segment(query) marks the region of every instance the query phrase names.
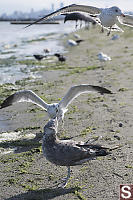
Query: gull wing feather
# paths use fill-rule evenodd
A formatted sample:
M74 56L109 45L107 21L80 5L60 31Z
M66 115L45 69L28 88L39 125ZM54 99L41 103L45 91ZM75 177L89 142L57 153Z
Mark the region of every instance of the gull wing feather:
M98 145L88 144L88 145L81 141L82 142L78 142L71 140L58 140L56 147L56 149L54 149L54 155L57 155L58 153L58 158L64 158L60 161L63 162L65 161L65 165L66 165L66 162L72 166L76 165L81 164L87 161L87 160L91 160L98 156L105 156L110 153L106 150L108 150L108 148L105 148L100 145L96 144ZM62 161L63 159L64 161Z
M48 106L48 104L41 99L41 98L32 91L30 90L21 90L23 91L19 91L13 94L6 99L4 101L1 105L1 108L7 107L15 103L22 102L31 102L37 105L46 110L47 110Z
M118 17L119 22L124 25L128 26L133 27L133 15L126 15L125 13L125 17L121 16Z
M98 92L102 94L107 93L109 94L113 93L109 90L105 88L98 86L89 85L85 84L81 84L83 85L78 85L71 87L67 93L59 103L60 108L65 108L63 109L67 108L68 105L77 97L81 94L84 93L94 92Z
M51 13L41 18L30 24L25 27L26 28L32 25L42 21L45 20L47 20L51 18L61 14L68 13L76 11L87 12L85 13L95 14L99 14L101 11L101 9L96 7L90 6L80 5L73 4L66 6Z
M124 32L120 27L115 24L114 24L111 29L111 31L117 31ZM109 28L108 29L109 31Z

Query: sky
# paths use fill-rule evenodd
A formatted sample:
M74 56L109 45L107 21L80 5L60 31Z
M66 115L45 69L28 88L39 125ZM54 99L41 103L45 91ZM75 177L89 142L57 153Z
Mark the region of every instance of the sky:
M15 10L17 10L25 12L25 11L28 12L31 10L32 7L36 12L36 10L40 10L44 8L51 8L51 4L54 2L56 10L59 6L61 1L62 2L63 2L65 6L71 4L75 3L77 4L90 5L98 7L107 7L114 6L114 5L119 7L124 11L133 11L133 0L0 0L0 15L5 12L8 14L14 13L12 12Z

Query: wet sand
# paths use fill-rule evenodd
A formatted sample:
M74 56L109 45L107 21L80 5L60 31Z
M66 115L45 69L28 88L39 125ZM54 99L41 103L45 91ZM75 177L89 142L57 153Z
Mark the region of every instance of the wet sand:
M72 175L66 189L58 189L57 186L61 179L66 175L67 171L66 167L60 167L50 163L43 157L41 149L41 143L43 127L48 122L48 115L38 107L28 103L17 104L1 110L0 110L2 118L7 118L8 127L8 132L21 132L22 137L13 141L6 141L0 144L0 151L5 153L16 146L15 153L5 154L1 154L0 159L1 164L0 173L0 189L1 187L0 199L13 200L26 200L33 199L37 200L52 199L60 200L65 199L78 199L105 200L107 199L118 200L119 196L119 184L128 184L133 183L133 86L133 55L132 51L133 37L133 31L129 28L125 28L125 33L119 33L120 37L117 41L112 41L111 36L107 37L106 33L100 34L100 27L89 30L81 30L77 32L85 41L76 47L67 47L68 53L66 54L67 60L65 64L61 64L55 59L50 62L44 60L41 65L35 69L43 78L18 81L16 85L4 85L0 87L0 103L9 95L20 89L31 89L48 103L58 102L65 94L72 85L81 84L92 84L102 86L111 90L114 93L110 95L90 94L86 94L82 95L73 101L65 115L64 122L64 131L60 125L58 136L63 139L72 138L75 140L81 140L86 141L91 138L99 138L98 143L108 146L122 145L119 149L113 151L111 155L88 162L83 165L72 167ZM97 54L102 51L111 57L113 60L102 64L97 58ZM74 39L73 33L61 41L66 47L66 39ZM0 132L7 131L4 126L0 128ZM28 138L31 133L34 137ZM48 67L42 67L43 64Z

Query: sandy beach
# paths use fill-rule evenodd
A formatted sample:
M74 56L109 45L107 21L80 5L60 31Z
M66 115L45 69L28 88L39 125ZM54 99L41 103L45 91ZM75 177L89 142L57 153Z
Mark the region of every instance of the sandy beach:
M66 56L68 60L64 63L59 63L56 58L51 60L51 58L45 59L39 64L34 60L23 60L19 61L20 65L24 64L28 67L37 65L37 67L33 67L33 71L42 76L38 78L28 78L18 81L14 84L6 84L0 85L0 103L11 94L19 90L28 89L32 90L41 97L48 103L58 102L66 93L71 86L81 84L88 84L102 86L112 91L113 94L109 94L101 95L96 93L84 94L75 99L69 106L64 119L64 130L60 124L58 135L60 139L71 139L79 141L86 141L90 139L98 139L97 143L111 147L120 144L120 148L116 149L110 155L93 160L86 163L84 165L72 167L72 175L66 189L56 188L61 179L66 176L67 172L66 167L55 166L47 161L43 156L41 147L43 128L48 121L48 117L47 113L31 103L19 103L0 110L0 166L0 200L40 200L49 199L62 200L69 199L74 200L78 199L87 200L119 200L119 184L133 184L133 88L133 29L126 27L124 33L112 32L110 36L106 36L106 33L100 33L100 26L89 30L81 29L76 32L85 40L78 46L69 48L66 44L67 39L74 39L73 33L71 33L60 41L65 47L67 51ZM97 55L100 52L105 53L111 57L112 61L102 62L99 61ZM117 33L121 37L117 40L111 40L112 35Z

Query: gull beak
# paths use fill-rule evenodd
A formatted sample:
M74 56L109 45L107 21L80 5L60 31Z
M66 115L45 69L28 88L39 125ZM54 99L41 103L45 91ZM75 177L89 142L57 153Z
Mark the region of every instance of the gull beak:
M124 17L126 16L122 13L121 16Z

